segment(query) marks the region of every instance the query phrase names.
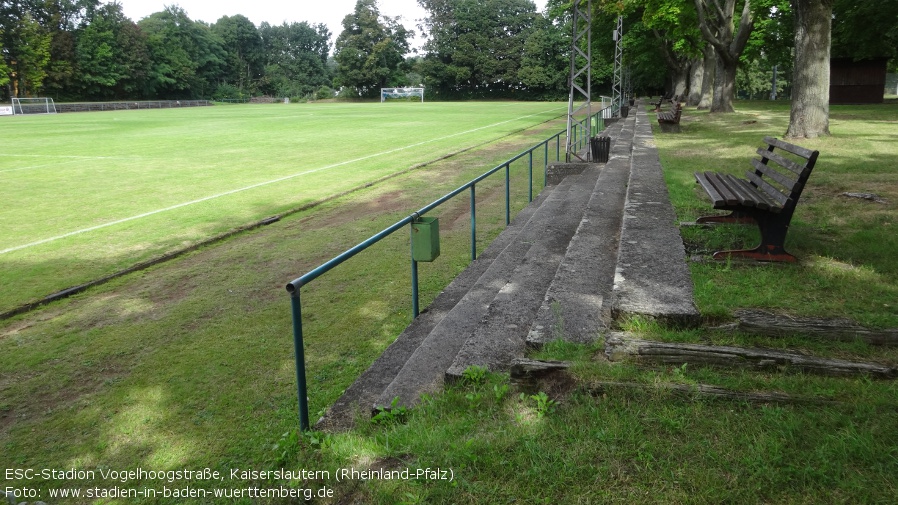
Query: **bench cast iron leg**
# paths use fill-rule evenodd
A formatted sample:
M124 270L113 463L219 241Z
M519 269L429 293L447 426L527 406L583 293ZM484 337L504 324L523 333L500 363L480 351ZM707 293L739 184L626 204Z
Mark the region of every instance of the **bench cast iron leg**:
M719 251L713 254L714 259L719 260L730 258L742 258L768 262L795 262L796 258L785 250L784 243L790 220L790 216L770 215L757 215L756 219L761 233L761 242L755 249L745 250Z

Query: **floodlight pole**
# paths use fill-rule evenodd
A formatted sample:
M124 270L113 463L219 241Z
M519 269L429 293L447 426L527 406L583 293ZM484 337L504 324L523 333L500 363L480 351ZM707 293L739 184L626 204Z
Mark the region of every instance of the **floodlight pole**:
M614 30L613 39L615 42L615 51L612 90L612 105L613 115L620 116L620 108L623 104L622 90L623 86L622 53L623 17L619 15L616 29Z
M567 123L566 162L572 161L572 156L584 160L576 152L574 139L580 128L582 137L588 138L592 136L591 91L591 4L591 0L585 0L586 12L582 10L584 0L575 0L572 5L573 13L573 32L569 81L569 102ZM585 125L575 119L579 114L582 118L582 111L586 111ZM578 57L585 61L582 65L578 65ZM586 48L585 52L580 45L585 41ZM574 103L580 101L579 105Z

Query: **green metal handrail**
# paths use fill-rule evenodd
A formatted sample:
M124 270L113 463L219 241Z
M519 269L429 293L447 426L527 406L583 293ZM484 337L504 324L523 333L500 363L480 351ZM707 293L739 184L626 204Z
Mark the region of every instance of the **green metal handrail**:
M529 158L529 202L533 201L533 152L540 148L544 148L544 186L546 182L549 159L549 145L554 139L556 147L555 160L560 161L560 136L567 134L566 129L502 163L443 196L337 256L287 284L286 289L291 297L291 304L296 364L300 427L303 432L309 429L307 388L306 381L300 291L302 287L385 238L404 227L409 226L426 213L465 191L469 191L470 197L471 225L471 261L476 260L476 184L504 168L505 180L505 225L509 225L511 220L510 205L510 165L526 156ZM600 111L575 125L572 144L578 152L588 143L589 138L603 129L603 122ZM411 264L412 298L412 311L415 319L419 314L418 279L418 262L412 259Z

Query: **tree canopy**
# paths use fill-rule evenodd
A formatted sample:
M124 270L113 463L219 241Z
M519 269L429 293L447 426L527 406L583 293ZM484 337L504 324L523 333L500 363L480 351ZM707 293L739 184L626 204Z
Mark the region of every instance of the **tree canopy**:
M336 40L334 57L337 63L337 73L334 81L336 85L354 88L360 96L372 97L378 95L380 88L404 84L400 67L409 51L409 38L411 34L398 20L381 16L375 0L358 0L354 12L343 19L343 31Z
M59 100L94 100L210 98L246 98L260 94L293 97L333 96L333 88L342 88L347 96L375 96L379 87L425 84L429 96L441 98L481 98L558 99L567 96L572 31L571 0L548 0L547 13L538 13L532 0L416 0L427 13L420 26L425 41L420 55L411 49L412 30L395 19L381 15L377 0L359 0L344 19L341 32L333 35L325 25L300 22L256 26L244 15L224 16L211 25L193 20L175 4L136 22L126 17L119 2L104 3L99 0L0 0L0 98L46 95ZM615 44L610 36L619 15L624 17L624 66L635 91L647 93L666 91L682 95L689 88L691 102L710 105L710 81L717 79L715 111L731 110L736 91L746 96L766 96L776 67L778 87L788 94L795 83L794 0L593 0L593 94L610 93ZM824 0L832 5L832 57L898 59L898 3L872 0Z

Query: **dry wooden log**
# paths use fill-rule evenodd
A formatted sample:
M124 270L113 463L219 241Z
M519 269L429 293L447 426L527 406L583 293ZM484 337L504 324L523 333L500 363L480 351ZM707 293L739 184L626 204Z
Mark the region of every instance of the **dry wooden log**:
M522 391L533 392L543 391L552 396L565 393L574 387L575 381L567 372L570 366L569 362L535 360L523 358L513 360L510 370L510 382Z
M612 394L616 391L629 390L644 392L660 389L670 392L678 397L687 399L702 398L718 399L754 403L771 403L788 404L807 403L816 404L837 403L829 399L794 396L779 392L759 391L738 391L705 384L679 384L675 383L647 384L603 381L597 381L587 385L586 389L592 396Z
M877 330L866 328L849 319L832 319L801 317L797 317L760 310L748 310L744 309L735 311L735 316L740 320L736 328L742 332L767 336L807 335L829 340L846 341L861 340L872 345L889 346L898 345L898 329Z
M767 349L754 349L724 346L658 342L632 338L623 333L611 333L605 339L605 353L610 361L622 361L627 360L645 363L655 363L676 365L685 363L756 369L761 370L799 370L804 372L830 376L852 376L865 375L879 379L891 379L898 376L898 371L895 367L873 363L854 362L845 360L826 359L800 354Z

